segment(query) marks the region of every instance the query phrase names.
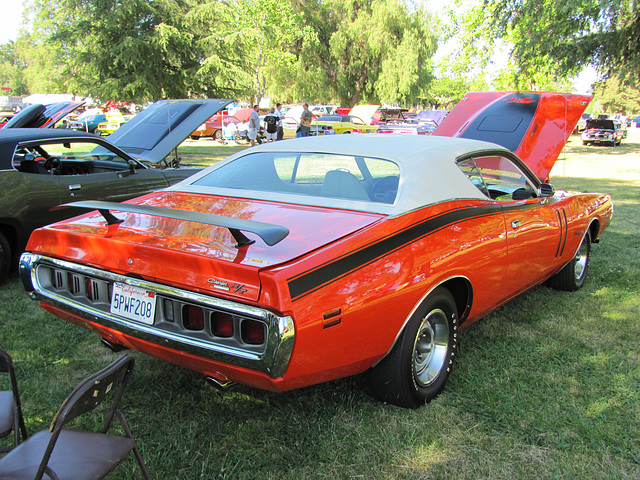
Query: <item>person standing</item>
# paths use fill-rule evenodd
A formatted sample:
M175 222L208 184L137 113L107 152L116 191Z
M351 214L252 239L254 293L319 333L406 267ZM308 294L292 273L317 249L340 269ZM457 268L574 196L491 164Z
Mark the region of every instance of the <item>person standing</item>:
M256 145L257 136L260 123L260 119L258 114L258 110L259 106L257 104L253 106L253 110L251 113L249 120L248 136L251 147Z
M304 109L300 118L300 136L303 137L310 136L310 129L312 118L312 114L308 108L308 104L306 103L303 105Z
M278 123L279 119L275 114L275 109L271 107L271 110L264 118L266 134L266 141L269 142L275 141L278 127Z
M282 106L281 102L276 104L276 109L274 113L275 116L278 117L277 132L276 140L281 140L284 138L283 125L283 121L284 115L282 111L281 110Z

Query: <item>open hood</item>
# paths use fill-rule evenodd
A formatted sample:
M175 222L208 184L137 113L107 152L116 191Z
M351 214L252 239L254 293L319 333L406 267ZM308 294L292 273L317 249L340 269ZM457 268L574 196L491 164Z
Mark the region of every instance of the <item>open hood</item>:
M38 104L34 104L27 107L22 110L11 119L3 128L53 128L57 122L84 104L84 102L74 102L68 101L66 102L59 102L48 105Z
M432 135L466 138L492 142L509 149L521 158L541 180L546 181L553 166L575 126L592 98L591 96L541 92L469 92L465 96L446 117Z
M159 100L122 125L112 134L108 136L108 140L113 144L138 159L156 163L163 159L195 130L208 119L216 113L226 107L232 100L186 99L182 100Z
M367 124L371 124L373 115L379 109L380 105L356 105L349 111L349 115L351 115L359 118Z

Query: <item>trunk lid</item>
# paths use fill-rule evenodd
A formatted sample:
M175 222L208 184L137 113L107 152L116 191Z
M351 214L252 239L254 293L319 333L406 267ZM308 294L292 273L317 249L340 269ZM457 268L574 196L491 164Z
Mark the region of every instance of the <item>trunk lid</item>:
M254 243L246 247L236 248L236 242L227 228L195 222L142 214L111 211L123 223L107 226L103 217L95 212L51 225L35 231L26 249L122 274L138 276L179 287L205 291L218 290L227 295L257 301L260 291L259 270L288 262L380 220L385 215L207 195L188 194L177 192L157 192L136 199L135 204L161 207L192 212L199 212L279 225L288 228L289 234L277 244L269 246L259 236L244 232Z

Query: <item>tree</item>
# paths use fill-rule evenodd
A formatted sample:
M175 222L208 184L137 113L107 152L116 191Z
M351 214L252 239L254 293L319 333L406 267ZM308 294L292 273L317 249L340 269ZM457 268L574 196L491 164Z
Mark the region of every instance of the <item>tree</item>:
M29 94L29 90L24 76L24 72L26 65L16 52L16 43L10 40L8 43L0 45L0 87L7 88L10 90L3 90L2 95L24 96Z
M605 80L596 83L594 87L594 99L593 106L594 112L599 113L620 114L631 115L640 111L640 90L626 85L618 76L613 76Z
M383 102L409 104L416 103L423 94L432 78L431 58L436 48L437 36L436 21L421 7L410 8L406 3L395 0L294 0L294 7L300 11L310 26L316 33L316 41L297 46L295 79L299 96L311 101L329 97L343 105L352 105L365 102Z
M207 0L193 9L189 14L190 24L199 35L198 45L204 52L200 73L206 77L219 79L222 85L236 85L234 94L243 93L252 97L253 104L268 93L268 88L272 78L282 79L281 74L286 78L295 60L293 52L294 45L303 43L313 36L311 30L305 25L301 14L294 12L290 2L278 0L238 0L226 2Z
M640 82L640 9L637 0L485 0L482 8L491 31L497 37L513 43L512 57L519 68L528 71L539 71L550 66L559 76L568 77L590 64L603 73L617 74L631 84Z

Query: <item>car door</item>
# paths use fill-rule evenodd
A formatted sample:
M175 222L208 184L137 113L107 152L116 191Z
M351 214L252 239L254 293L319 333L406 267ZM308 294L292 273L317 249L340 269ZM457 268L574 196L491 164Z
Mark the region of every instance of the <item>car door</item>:
M168 182L160 170L146 167L133 159L124 157L95 140L80 139L76 141L66 139L57 143L50 143L46 145L51 158L51 177L56 178L59 191L59 199L61 204L84 200L100 200L120 202L153 191L167 187ZM64 218L81 213L81 210L65 209L62 214Z
M46 174L40 174L35 171L19 171L19 165L14 169L0 171L0 197L2 205L2 210L0 214L0 223L10 223L15 230L18 237L18 243L22 245L33 230L61 219L60 212L51 209L60 204L60 197L57 178Z
M563 225L565 221L549 199L539 195L537 183L532 174L520 166L516 160L506 155L496 155L475 156L474 160L481 174L488 195L502 206L507 240L507 266L505 278L511 294L515 294L525 290L550 274L556 266L566 229Z
M168 183L160 170L146 167L137 162L130 164L122 157L111 157L108 161L98 158L83 159L80 163L73 159L61 159L61 173L59 183L63 202L98 199L102 200L119 202L157 190L167 187Z

